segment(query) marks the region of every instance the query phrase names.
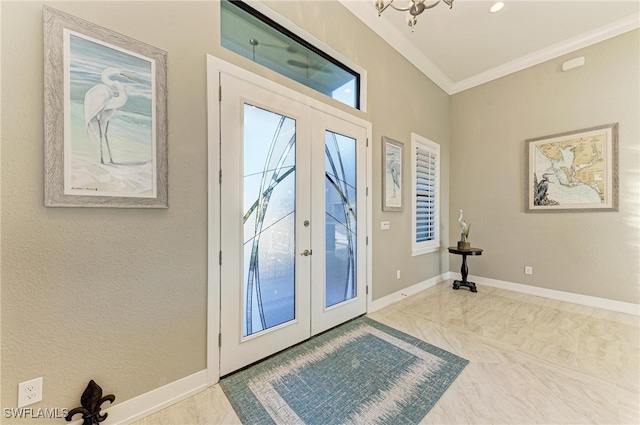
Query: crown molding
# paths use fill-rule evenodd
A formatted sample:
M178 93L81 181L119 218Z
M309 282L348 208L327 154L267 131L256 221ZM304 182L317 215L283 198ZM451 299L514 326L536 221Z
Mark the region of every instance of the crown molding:
M412 43L408 42L406 35L391 25L385 25L384 21L378 17L372 1L338 0L345 8L377 34L388 44L392 47L448 94L453 83L433 62L415 47Z
M635 29L640 28L640 13L636 13L620 20L586 33L568 39L489 70L452 84L447 91L450 95L458 93L527 68L598 43Z
M575 37L573 37L517 59L460 81L454 82L425 55L407 40L407 36L390 25L386 25L376 14L371 1L338 0L339 2L357 18L365 24L443 90L448 94L452 95L500 78L510 74L606 40L632 30L640 28L640 13L636 13L627 17Z

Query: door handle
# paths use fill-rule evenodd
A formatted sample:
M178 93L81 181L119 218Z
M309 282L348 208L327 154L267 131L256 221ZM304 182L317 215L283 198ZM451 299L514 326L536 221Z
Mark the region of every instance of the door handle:
M305 250L300 254L303 256L308 256L312 255L312 250L307 250L309 249Z

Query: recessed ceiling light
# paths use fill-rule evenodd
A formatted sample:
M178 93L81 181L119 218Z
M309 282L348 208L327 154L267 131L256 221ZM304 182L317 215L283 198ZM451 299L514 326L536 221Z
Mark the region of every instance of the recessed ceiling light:
M495 13L501 10L504 6L504 2L503 2L500 1L495 3L491 6L490 11L491 13Z

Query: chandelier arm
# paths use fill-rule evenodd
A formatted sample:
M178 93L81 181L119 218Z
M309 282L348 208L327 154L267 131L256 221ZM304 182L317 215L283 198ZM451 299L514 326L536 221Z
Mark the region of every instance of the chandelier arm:
M416 3L420 3L420 0L414 1L411 2L409 6L403 7L400 6L398 7L393 4L393 0L391 2L384 7L380 13L385 9L390 6L394 9L400 11L408 11L412 9L415 5ZM424 5L424 9L423 11L427 9L430 9L438 5L441 1L442 0L438 0L433 3L428 5ZM421 2L424 4L424 1Z
M406 11L410 10L413 5L412 3L410 6L404 7L400 6L396 6L393 4L393 0L391 0L391 2L385 6L385 9L390 6L394 9L400 11Z
M417 16L423 13L425 10L433 8L439 4L443 0L437 0L429 4L425 4L427 0L411 0L407 6L397 6L393 4L394 0L388 0L388 4L385 0L374 0L374 4L378 12L379 17L390 5L392 9L399 11L404 11L408 12L407 17L407 22L413 33L414 28L417 23ZM444 0L444 3L448 5L450 9L452 9L454 0Z
M440 0L437 1L429 5L425 5L425 9L430 9L436 6L440 3Z
M382 16L381 15L390 5L393 9L400 10L393 6L392 6L393 0L390 0L390 2L386 4L385 4L384 0L375 0L375 2L376 8L378 12L378 16Z

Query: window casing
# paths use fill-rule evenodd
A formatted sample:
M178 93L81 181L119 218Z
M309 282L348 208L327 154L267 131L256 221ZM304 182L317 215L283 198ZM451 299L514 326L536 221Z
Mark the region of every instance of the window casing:
M440 234L439 230L440 218L440 146L436 143L412 132L411 168L412 178L412 255L419 255L439 250L440 244Z

